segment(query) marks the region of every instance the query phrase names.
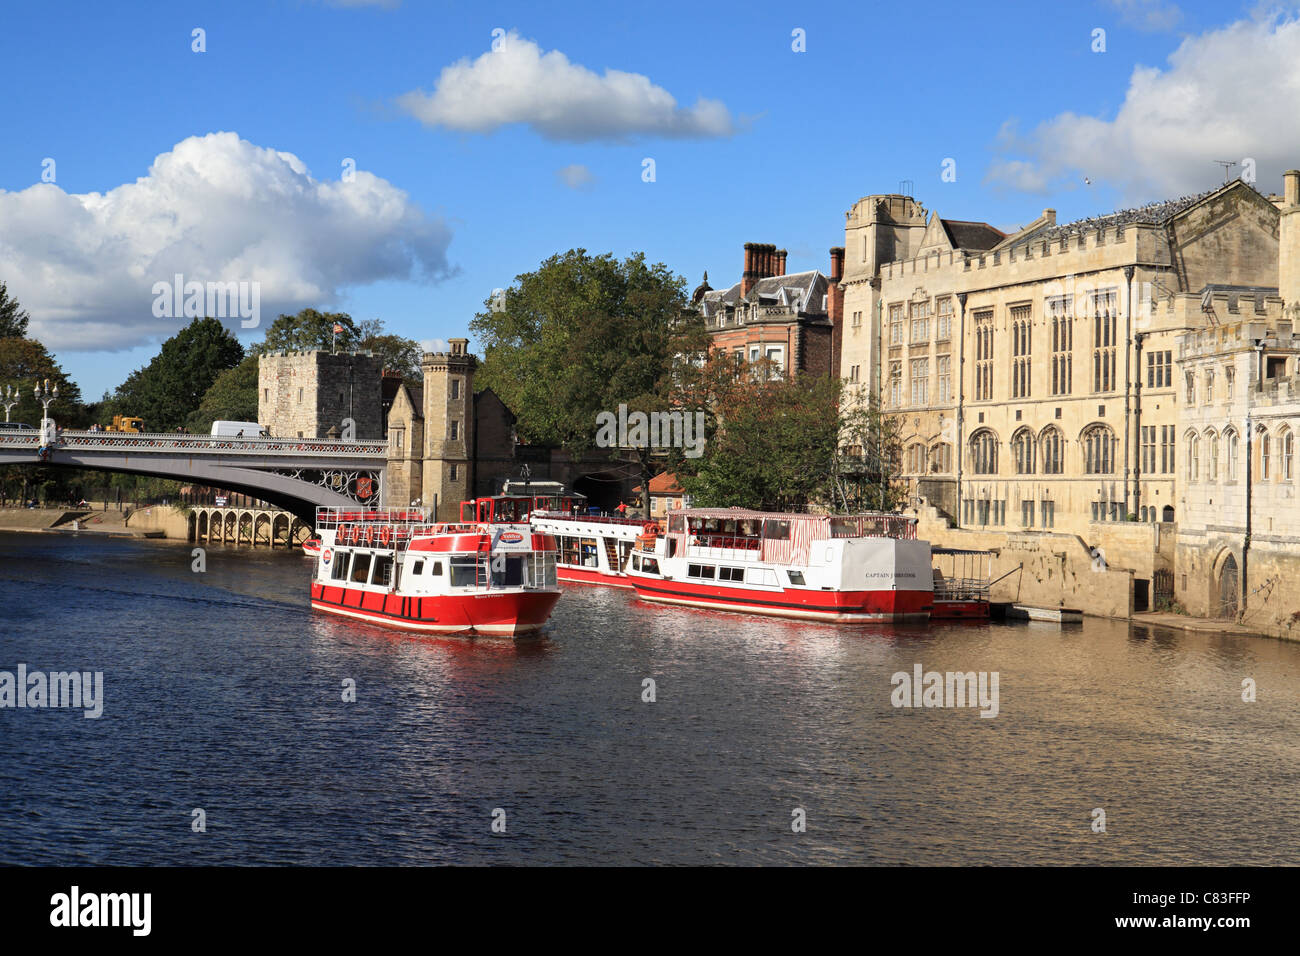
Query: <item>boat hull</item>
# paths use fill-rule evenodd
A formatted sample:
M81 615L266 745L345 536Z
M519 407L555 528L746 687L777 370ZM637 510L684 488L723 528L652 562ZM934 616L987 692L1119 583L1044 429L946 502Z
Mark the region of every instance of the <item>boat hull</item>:
M569 583L579 583L626 588L630 589L634 586L626 574L615 574L588 568L580 568L562 565L557 565L557 577L559 581Z
M932 592L895 590L853 591L820 591L789 589L776 591L730 588L632 576L638 598L647 601L735 612L848 624L878 621L924 621L929 618L932 602Z
M411 597L394 593L352 589L313 583L311 602L314 609L372 623L407 630L438 633L461 633L500 636L514 636L535 632L545 625L559 596L559 590L497 591L481 594L460 594Z

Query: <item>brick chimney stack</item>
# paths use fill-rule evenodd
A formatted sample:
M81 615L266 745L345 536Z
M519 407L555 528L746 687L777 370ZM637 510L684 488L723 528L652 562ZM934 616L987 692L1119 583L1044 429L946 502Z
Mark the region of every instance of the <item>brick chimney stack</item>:
M844 267L845 255L845 249L842 247L831 247L830 252L831 261L830 264L830 273L829 278L832 283L838 283L842 280Z
M781 276L786 275L787 249L781 249L776 251L776 258L774 275Z
M742 274L741 297L749 292L757 278L757 272L758 244L749 242L744 244L744 269Z

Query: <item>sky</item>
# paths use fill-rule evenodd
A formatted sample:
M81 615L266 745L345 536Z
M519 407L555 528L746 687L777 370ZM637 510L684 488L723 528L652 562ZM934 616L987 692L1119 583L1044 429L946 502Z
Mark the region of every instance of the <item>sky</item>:
M32 315L31 333L51 349L90 400L115 387L185 323L183 288L192 283L243 292L245 310L225 320L245 344L256 341L278 314L308 307L343 311L427 344L461 335L495 290L571 247L662 261L694 288L706 268L714 288L739 280L745 242L769 242L789 250L788 272L829 268L829 247L844 244L844 213L863 195L907 191L943 218L982 220L1008 231L1054 207L1061 222L1210 188L1223 181L1222 159L1266 193L1280 191L1283 170L1300 166L1300 22L1296 6L1147 0L894 4L829 0L802 9L787 3L466 3L407 0L244 0L101 3L8 4L0 44L11 87L0 103L0 280Z

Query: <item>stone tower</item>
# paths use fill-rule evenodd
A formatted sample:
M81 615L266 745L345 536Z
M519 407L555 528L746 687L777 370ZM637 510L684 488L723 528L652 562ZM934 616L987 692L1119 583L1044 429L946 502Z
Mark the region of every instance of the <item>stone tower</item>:
M436 496L438 520L446 521L459 520L460 503L468 498L473 487L474 431L473 377L476 366L476 358L467 352L468 338L454 338L449 341L450 351L425 353L422 358L425 450L422 479L422 499L425 506L432 506Z
M1283 203L1280 208L1279 237L1279 294L1285 303L1286 315L1294 322L1300 322L1300 170L1292 169L1283 174Z
M368 352L336 353L320 350L293 352L273 352L262 355L259 360L258 421L276 437L297 437L308 438L345 437L348 420L354 423L353 438L360 440L383 439L381 388L381 363Z

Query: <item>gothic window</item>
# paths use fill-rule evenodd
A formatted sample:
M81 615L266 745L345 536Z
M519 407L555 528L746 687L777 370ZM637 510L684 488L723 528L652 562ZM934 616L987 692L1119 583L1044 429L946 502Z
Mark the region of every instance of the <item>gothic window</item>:
M1012 362L1012 398L1023 398L1031 396L1031 336L1030 307L1026 305L1011 308Z
M1073 301L1071 295L1049 299L1047 305L1050 318L1051 335L1050 386L1052 395L1067 395L1071 393L1072 381L1073 317Z
M1063 473L1063 441L1060 431L1054 426L1049 426L1042 434L1040 441L1041 445L1041 457L1043 474L1058 475Z
M1035 442L1032 432L1027 428L1022 428L1013 436L1012 445L1016 474L1031 475L1035 473Z
M1094 425L1087 428L1081 437L1084 455L1085 474L1113 474L1116 440L1111 429L1104 425Z
M1116 387L1117 295L1115 289L1093 294L1091 298L1091 310L1093 322L1093 393L1113 391Z
M975 400L988 400L992 398L994 329L993 324L993 313L991 309L975 313L973 317L976 349L975 376Z
M977 474L991 475L998 473L998 463L997 459L998 445L995 435L986 428L975 433L970 440L970 451L973 470Z

